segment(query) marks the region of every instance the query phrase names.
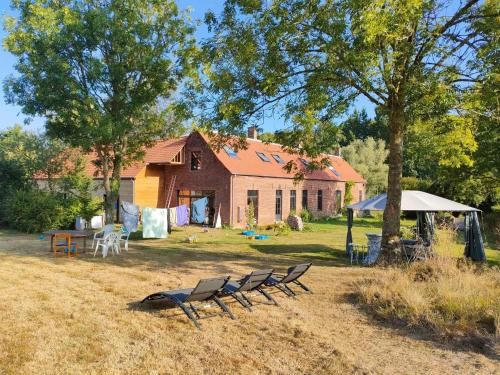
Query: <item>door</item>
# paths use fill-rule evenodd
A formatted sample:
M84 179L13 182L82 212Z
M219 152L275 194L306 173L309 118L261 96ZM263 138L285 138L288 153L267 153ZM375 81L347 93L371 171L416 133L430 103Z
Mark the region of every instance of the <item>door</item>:
M276 190L276 194L275 213L275 221L277 222L282 220L282 190Z

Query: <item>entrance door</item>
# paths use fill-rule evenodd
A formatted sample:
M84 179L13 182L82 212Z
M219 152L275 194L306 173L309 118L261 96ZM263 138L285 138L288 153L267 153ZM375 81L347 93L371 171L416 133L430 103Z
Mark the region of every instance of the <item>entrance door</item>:
M276 190L276 194L275 213L275 221L277 221L277 222L282 220L282 190Z
M201 198L206 197L208 198L208 202L206 216L206 224L213 225L215 216L214 200L215 196L215 190L205 190L201 191L189 190L178 190L178 199L179 205L186 204L192 212L192 206L193 202ZM190 223L191 221L191 213L190 215Z

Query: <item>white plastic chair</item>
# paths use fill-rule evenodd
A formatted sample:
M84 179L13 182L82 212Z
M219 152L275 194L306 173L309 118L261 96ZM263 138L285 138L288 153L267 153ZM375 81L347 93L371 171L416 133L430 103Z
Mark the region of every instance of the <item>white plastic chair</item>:
M108 224L104 226L103 230L95 233L93 239L92 244L92 248L94 248L97 250L98 245L103 242L105 237L110 233L114 231L114 224Z
M122 226L120 233L120 243L124 243L125 250L128 252L128 242L130 234L130 233L126 227L124 226Z
M101 240L103 241L98 242L94 253L94 257L95 257L100 247L102 248L102 253L104 259L107 255L110 249L111 249L111 251L118 255L120 252L120 233L116 232L112 232L108 234Z

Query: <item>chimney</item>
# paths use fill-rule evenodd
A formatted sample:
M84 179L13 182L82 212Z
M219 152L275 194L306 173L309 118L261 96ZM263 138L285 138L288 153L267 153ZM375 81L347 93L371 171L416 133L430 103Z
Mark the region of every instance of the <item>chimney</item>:
M258 130L256 126L249 126L247 130L247 134L248 138L257 140L258 138Z
M340 157L341 157L341 147L339 146L340 147L335 147L334 150L334 155Z

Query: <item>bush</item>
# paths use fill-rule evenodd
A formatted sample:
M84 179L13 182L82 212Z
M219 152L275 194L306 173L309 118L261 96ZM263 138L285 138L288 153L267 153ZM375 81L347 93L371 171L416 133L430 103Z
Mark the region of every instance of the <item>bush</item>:
M375 279L366 279L357 284L357 292L360 302L367 305L376 315L385 319L403 322L408 325L430 331L443 338L455 340L478 349L484 349L494 345L495 339L499 332L500 306L500 274L499 269L473 265L463 260L458 262L451 258L438 257L425 262L417 262L404 269L396 268L386 270Z
M76 217L81 209L81 205L77 200L71 199L66 199L61 195L35 189L30 189L26 190L20 190L11 192L6 198L4 202L3 212L8 226L14 229L30 233L39 232L46 230L73 227Z
M282 221L278 222L279 223L274 224L274 231L278 233L276 234L279 236L287 235L290 234L291 230L292 230L290 226L286 223Z
M408 177L402 177L401 182L402 191L403 190L418 190L427 192L431 192L432 181L424 179L420 179L416 177L410 176Z
M311 222L313 218L312 213L307 209L303 209L300 213L299 215L304 223Z

